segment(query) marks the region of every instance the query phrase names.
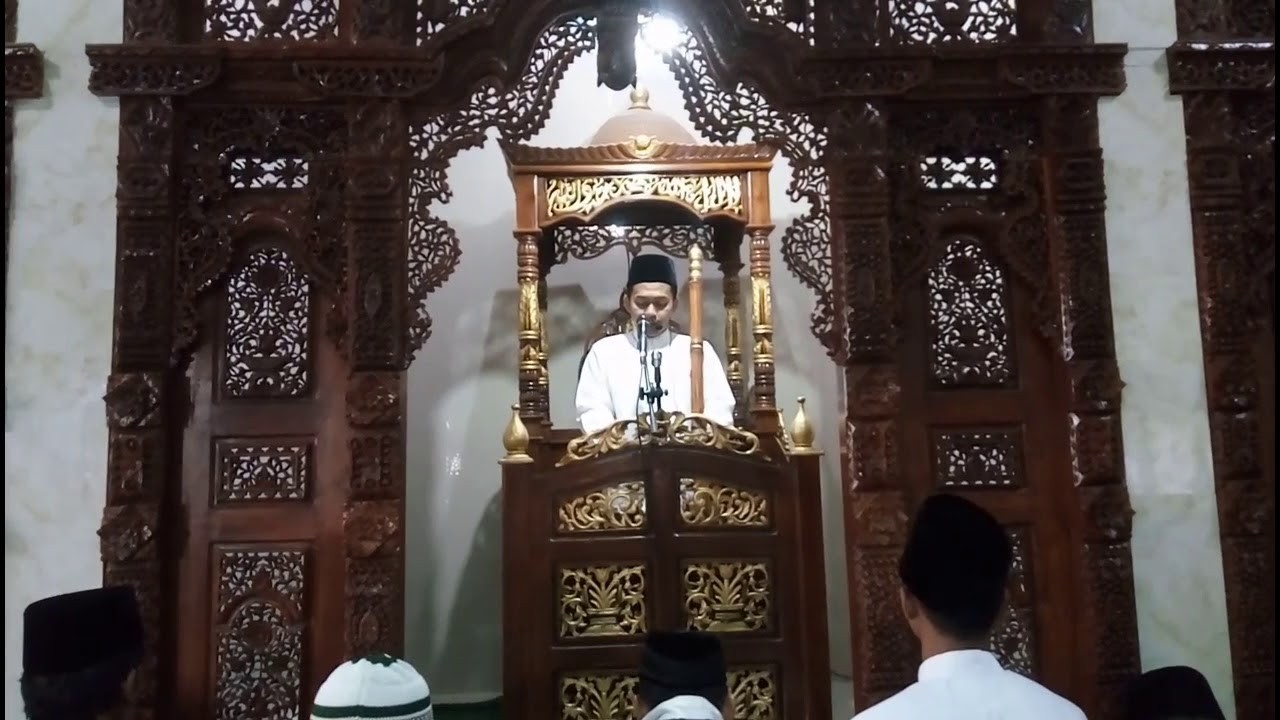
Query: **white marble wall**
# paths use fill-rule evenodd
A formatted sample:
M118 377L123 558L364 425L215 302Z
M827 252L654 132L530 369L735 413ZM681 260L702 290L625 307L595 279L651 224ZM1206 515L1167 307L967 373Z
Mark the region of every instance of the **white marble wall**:
M43 596L93 587L101 584L97 531L105 498L106 430L102 397L109 366L111 342L118 107L115 101L96 98L87 93L88 67L84 44L119 39L122 28L119 2L38 2L20 2L19 40L36 43L46 55L45 99L19 103L15 116L13 203L5 319L5 718L23 718L16 681L21 671L22 612L27 603Z
M1173 0L1126 0L1122 2L1094 2L1096 41L1129 43L1126 93L1100 104L1100 130L1105 159L1110 276L1117 355L1124 388L1122 403L1126 473L1134 510L1133 555L1143 669L1182 664L1198 668L1208 677L1229 718L1234 716L1223 575L1214 491L1194 269L1181 99L1169 95L1164 49L1177 39Z
M47 98L19 105L15 146L15 190L6 317L6 488L5 717L21 717L15 682L20 670L22 608L36 598L100 583L96 530L101 516L106 436L101 395L109 367L117 104L89 96L83 44L120 38L118 2L23 2L19 36L44 48L48 59ZM1225 706L1230 706L1230 671L1194 290L1180 103L1168 97L1161 50L1173 40L1172 0L1096 2L1098 40L1131 43L1128 92L1101 109L1109 197L1110 262L1119 363L1125 381L1124 422L1127 472L1137 513L1134 545L1144 667L1187 662L1206 671ZM500 429L515 393L513 305L514 249L510 234L512 202L501 157L493 141L456 159L450 171L455 200L440 210L461 236L464 253L459 271L433 299L436 331L410 372L408 651L444 700L488 697L498 692L500 655L497 488ZM794 395L807 395L823 448L836 451L839 389L834 369L807 330L811 298L787 272L775 247L779 399L792 411ZM601 313L613 303L623 260L611 255L592 265L571 265L552 276L554 322L566 337L552 337L553 414L562 423L571 422L571 386L578 356L577 304L588 303ZM538 144L577 144L627 101L595 86L593 56L573 65ZM825 527L834 668L849 672L848 626L837 458L825 458ZM640 76L653 91L653 105L688 123L675 83L653 56L644 56ZM779 228L802 210L786 200L787 164L781 161L771 180ZM849 704L837 698L837 718Z

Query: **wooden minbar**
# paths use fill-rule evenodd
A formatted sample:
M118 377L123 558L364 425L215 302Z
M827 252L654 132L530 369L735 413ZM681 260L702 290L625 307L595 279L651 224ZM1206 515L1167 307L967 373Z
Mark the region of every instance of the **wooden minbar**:
M650 110L645 93L636 91L631 109L607 122L585 148L556 148L504 145L517 197L516 230L519 295L519 398L502 439L507 453L502 460L504 653L504 715L512 720L631 720L643 639L649 630L693 629L718 633L724 642L736 720L829 720L831 711L819 462L802 397L789 433L775 401L770 277L768 176L774 151L765 145L700 145L671 119ZM701 353L701 262L704 252L724 272L725 370L740 405L734 427L722 426L701 415L672 413L656 426L630 419L589 435L551 425L548 402L546 276L563 259L600 256L611 244L648 245L691 260L691 335L696 353ZM745 265L750 275L750 390L746 387L739 272ZM596 338L622 330L627 319L615 313L602 323ZM743 237L750 245L746 264L740 256ZM627 228L614 225L624 208Z

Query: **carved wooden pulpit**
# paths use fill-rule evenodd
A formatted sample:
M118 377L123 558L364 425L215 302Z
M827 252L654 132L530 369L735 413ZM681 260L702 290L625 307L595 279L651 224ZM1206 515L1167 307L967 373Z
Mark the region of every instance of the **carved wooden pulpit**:
M560 149L504 144L517 197L516 225L519 295L519 400L503 438L504 708L509 719L630 720L645 632L657 629L697 629L721 635L730 671L730 689L738 720L829 719L830 689L818 454L801 399L791 433L785 432L775 400L770 280L768 176L775 151L765 145L701 146L673 120L650 110L644 92L636 91L631 109L609 120L585 147ZM704 246L724 273L726 373L741 408L734 427L722 426L701 415L673 413L654 428L645 421L622 421L591 435L553 427L549 414L546 273L569 257L594 258L616 245L653 246L678 257L700 256ZM745 390L739 272L743 236L749 243L752 390ZM611 315L596 336L619 331L623 324Z

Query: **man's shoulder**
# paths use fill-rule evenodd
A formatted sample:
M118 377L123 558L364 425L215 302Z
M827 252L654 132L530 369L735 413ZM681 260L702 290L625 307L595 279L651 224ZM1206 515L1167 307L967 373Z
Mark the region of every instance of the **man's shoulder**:
M606 352L630 344L627 335L620 333L610 334L595 341L591 346L589 352Z
M921 689L918 684L913 683L897 693L885 699L873 706L855 714L852 720L898 720L909 719L917 717L925 704L921 700L919 696Z
M1012 707L1035 707L1035 717L1045 720L1088 720L1082 710L1073 703L1036 682L1017 673L1005 671L1003 678L996 687L991 688L992 693L1006 698ZM934 717L939 702L942 698L936 697L927 684L913 683L894 695L855 715L853 720L921 720Z
M1006 670L1005 675L1008 682L1019 687L1023 694L1034 703L1043 707L1043 716L1048 720L1087 720L1084 712L1077 705L1041 684L1019 673Z

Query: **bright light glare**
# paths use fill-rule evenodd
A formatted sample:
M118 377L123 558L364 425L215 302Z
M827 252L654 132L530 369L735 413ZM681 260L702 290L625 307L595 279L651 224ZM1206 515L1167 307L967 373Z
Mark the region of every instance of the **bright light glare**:
M661 54L666 54L676 49L680 45L685 31L675 19L659 14L643 15L639 17L639 28L638 39L656 53Z

